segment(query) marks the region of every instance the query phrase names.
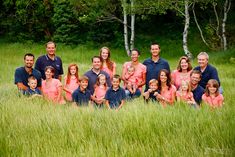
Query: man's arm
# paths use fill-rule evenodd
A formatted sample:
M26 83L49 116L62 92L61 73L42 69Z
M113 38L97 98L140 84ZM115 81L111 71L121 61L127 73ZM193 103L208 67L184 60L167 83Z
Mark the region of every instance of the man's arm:
M17 83L16 84L19 90L27 90L28 87L23 84L24 83L19 82Z

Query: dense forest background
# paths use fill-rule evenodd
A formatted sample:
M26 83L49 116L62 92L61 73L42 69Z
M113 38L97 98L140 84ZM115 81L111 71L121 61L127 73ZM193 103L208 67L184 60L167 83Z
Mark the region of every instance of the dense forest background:
M172 40L181 41L184 29L185 22L184 11L184 5L186 1L189 3L189 11L190 19L188 32L189 46L193 44L201 38L200 32L196 24L194 14L195 13L197 21L207 45L202 42L195 44L201 44L208 48L216 51L222 49L221 39L223 34L222 31L222 23L224 19L224 7L226 2L230 4L227 13L227 18L225 22L227 44L227 48L231 48L235 42L235 20L234 3L229 0L208 0L202 1L198 0L175 0L171 1L165 0L148 0L146 1L138 0L78 0L80 1L72 0L68 1L62 0L1 0L0 7L1 7L0 14L1 21L0 24L0 38L10 42L45 42L49 40L53 40L58 43L62 43L72 45L89 44L97 46L101 44L113 47L124 47L124 26L126 25L129 30L128 34L131 36L131 24L129 24L131 20L131 15L135 15L135 45L148 46L150 41L166 40ZM127 11L127 24L123 22L125 7Z

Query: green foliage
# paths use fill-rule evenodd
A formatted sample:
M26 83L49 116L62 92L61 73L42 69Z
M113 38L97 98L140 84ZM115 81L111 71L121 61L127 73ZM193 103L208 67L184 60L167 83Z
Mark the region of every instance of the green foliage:
M62 2L56 3L54 7L54 14L52 18L53 23L55 31L53 37L54 41L63 43L68 44L76 44L78 43L79 35L79 22L77 19L77 15L75 11L73 6L71 5L69 1L64 1Z

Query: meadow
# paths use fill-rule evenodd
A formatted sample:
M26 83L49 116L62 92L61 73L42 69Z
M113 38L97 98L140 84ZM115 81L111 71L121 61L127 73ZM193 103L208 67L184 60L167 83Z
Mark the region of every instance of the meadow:
M45 49L43 44L32 44L6 43L0 42L0 147L0 156L87 156L235 156L235 100L234 96L235 90L235 72L234 63L235 49L232 49L225 52L210 52L210 63L217 67L224 91L225 103L221 109L212 110L204 105L198 110L189 107L184 104L177 103L172 107L163 108L155 103L144 104L142 97L130 102L125 103L124 107L119 112L104 109L78 108L73 107L69 104L58 106L50 103L40 98L32 99L19 96L14 81L14 72L15 68L23 65L23 55L27 52L33 52L37 57L45 53ZM91 56L99 54L99 48L85 46L71 47L58 44L57 53L62 59L64 63L64 72L67 73L67 67L69 63L74 62L79 65L79 74L81 75L91 68ZM117 73L121 74L122 64L126 61L130 60L122 49L111 49L112 53L112 58L117 64ZM182 53L175 52L168 55L166 50L169 45L162 45L162 56L169 61L172 70L176 68L177 62ZM147 49L143 49L140 59L141 62L150 55ZM192 65L197 66L195 58Z

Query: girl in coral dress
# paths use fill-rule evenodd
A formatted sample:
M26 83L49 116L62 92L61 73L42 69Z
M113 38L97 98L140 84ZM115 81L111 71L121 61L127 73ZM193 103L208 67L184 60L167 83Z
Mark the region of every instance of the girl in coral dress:
M94 95L93 93L92 99L97 107L102 107L105 101L105 95L108 88L108 86L106 82L106 78L104 74L99 74L97 78L97 81L94 88L95 89L94 91Z
M68 72L66 77L65 75L64 82L64 88L63 88L66 93L65 97L67 101L72 101L72 93L77 89L79 85L79 81L78 68L77 64L70 64L68 68Z
M112 76L116 74L116 63L110 60L111 52L110 54L110 49L107 47L102 47L100 50L100 55L102 63L102 65L101 70L102 70L109 74L111 80L114 77Z

